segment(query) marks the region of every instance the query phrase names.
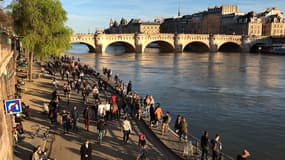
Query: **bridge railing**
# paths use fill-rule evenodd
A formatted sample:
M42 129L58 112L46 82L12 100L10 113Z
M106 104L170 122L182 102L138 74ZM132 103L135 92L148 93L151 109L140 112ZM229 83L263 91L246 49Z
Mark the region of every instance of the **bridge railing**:
M209 34L181 34L179 35L182 39L197 40L208 40L209 38Z
M214 35L215 39L229 41L241 41L242 37L242 35L221 35L217 34L219 35Z

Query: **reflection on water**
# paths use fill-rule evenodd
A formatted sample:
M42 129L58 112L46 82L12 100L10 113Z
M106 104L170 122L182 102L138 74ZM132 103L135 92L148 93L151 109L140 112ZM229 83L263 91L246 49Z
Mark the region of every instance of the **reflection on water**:
M103 67L112 68L114 74L119 73L120 77L126 82L131 79L135 88L142 96L149 94L153 95L156 102L161 102L163 109L171 112L174 122L176 114L181 114L187 117L189 126L190 133L199 137L204 130L208 130L212 138L217 133L221 134L222 141L224 145L224 151L235 157L243 148L247 148L252 154L252 159L266 159L271 160L284 159L285 155L283 151L285 142L285 100L285 57L279 56L250 54L228 53L187 53L177 54L149 53L137 54L131 53L129 54L74 54L81 57L82 61L94 66L97 70L101 71Z

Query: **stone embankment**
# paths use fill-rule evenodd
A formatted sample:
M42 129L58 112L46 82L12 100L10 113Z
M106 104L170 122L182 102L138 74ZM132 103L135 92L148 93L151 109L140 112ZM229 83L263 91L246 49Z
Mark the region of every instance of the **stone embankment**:
M14 93L15 79L14 81L15 65L14 53L15 52L11 51L11 46L7 44L2 44L6 40L2 40L0 46L0 103L0 155L1 159L6 159L8 160L13 159L13 152L12 145L13 147L12 128L13 125L12 120L12 115L8 114L5 113L4 101L13 98ZM3 33L2 32L1 38L3 38Z

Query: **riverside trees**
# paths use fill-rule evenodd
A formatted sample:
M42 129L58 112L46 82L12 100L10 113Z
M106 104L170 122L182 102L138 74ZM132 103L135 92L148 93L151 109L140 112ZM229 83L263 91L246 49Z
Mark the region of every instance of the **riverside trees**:
M14 0L11 5L14 28L16 32L20 37L25 52L29 54L29 80L33 79L32 78L32 63L34 57L41 59L45 59L51 55L61 55L64 51L70 47L70 37L73 31L68 27L64 25L67 20L67 14L59 0Z

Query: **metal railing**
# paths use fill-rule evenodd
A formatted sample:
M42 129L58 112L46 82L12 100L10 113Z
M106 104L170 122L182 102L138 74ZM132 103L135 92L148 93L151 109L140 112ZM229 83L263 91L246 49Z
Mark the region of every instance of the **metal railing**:
M197 153L195 154L200 155L202 153L200 149L201 147L200 143L201 145L200 139L194 136L195 135L188 134L188 137L191 139L187 141L192 143L190 144L194 146L195 146L195 152L193 153ZM221 152L222 156L224 160L234 160L234 158L227 154L223 152ZM175 131L174 133L173 129L169 128L169 129L175 136L179 137L179 136ZM210 151L209 155L212 155Z

